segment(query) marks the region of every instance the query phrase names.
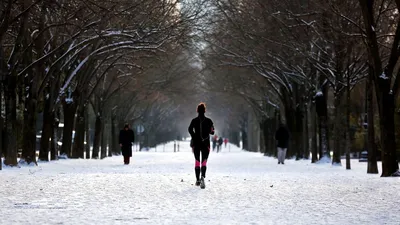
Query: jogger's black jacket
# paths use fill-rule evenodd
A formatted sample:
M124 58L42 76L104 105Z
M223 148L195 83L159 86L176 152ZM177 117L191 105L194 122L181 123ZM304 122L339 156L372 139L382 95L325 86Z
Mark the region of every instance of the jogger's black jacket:
M190 124L188 130L192 138L194 146L204 145L205 144L210 147L210 142L209 137L210 133L212 136L214 133L214 126L212 120L208 118L203 114L199 114L199 116L193 119Z

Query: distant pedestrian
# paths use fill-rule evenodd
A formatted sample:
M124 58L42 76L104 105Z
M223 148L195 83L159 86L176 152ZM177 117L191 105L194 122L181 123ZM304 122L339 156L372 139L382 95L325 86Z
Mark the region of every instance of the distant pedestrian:
M218 140L217 151L218 152L222 150L222 148L223 140L221 136Z
M217 135L214 135L213 139L212 140L213 143L212 146L213 151L215 151L215 150L217 143L217 139L218 139Z
M132 129L131 130L129 124L125 124L124 128L120 132L119 137L119 141L123 157L124 157L124 164L127 165L130 163L130 158L132 155L132 144L134 141L134 133Z
M195 166L196 186L200 186L202 189L205 188L205 183L204 179L206 176L207 162L210 151L210 134L214 136L214 128L213 121L205 116L206 108L205 103L200 103L197 107L198 116L192 120L189 126L188 130L190 134L193 141L193 151L195 159ZM201 162L200 159L200 154L201 156ZM199 176L201 172L201 177Z
M229 138L224 138L225 149L227 147L228 139Z
M288 145L289 140L290 136L289 130L281 123L279 126L279 127L275 134L275 139L277 140L277 144L278 164L284 164L285 159Z

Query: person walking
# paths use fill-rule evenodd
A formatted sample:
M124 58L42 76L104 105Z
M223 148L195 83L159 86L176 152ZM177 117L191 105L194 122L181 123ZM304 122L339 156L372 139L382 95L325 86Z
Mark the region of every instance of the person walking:
M119 137L119 141L123 157L124 157L124 164L127 165L130 163L130 158L132 155L132 144L134 141L134 133L132 129L131 131L129 124L125 124L124 128L120 132Z
M198 116L192 120L189 126L188 130L191 137L193 141L193 150L195 161L195 171L196 181L195 186L200 186L203 190L205 187L205 183L204 178L206 177L207 163L208 158L210 151L210 134L214 136L214 128L213 121L205 116L206 108L205 103L200 103L197 107ZM201 162L200 159L200 154L201 156ZM201 172L201 177L199 176Z
M212 140L213 143L212 146L214 152L216 147L217 141L217 137L218 139L217 135L214 135L213 139Z
M220 152L222 149L223 140L222 137L219 137L218 142L217 152Z
M277 141L277 146L278 164L284 164L287 149L290 136L289 130L283 125L285 124L280 123L279 127L275 134L275 138Z
M224 138L225 149L227 147L228 139L229 138Z

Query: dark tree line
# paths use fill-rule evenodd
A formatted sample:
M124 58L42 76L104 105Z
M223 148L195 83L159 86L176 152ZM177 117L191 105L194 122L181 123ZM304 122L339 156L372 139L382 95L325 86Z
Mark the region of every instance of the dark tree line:
M398 67L400 31L399 30L398 2L389 0L373 1L318 1L277 1L273 0L261 1L235 1L213 0L212 14L206 27L213 29L203 29L203 38L206 48L203 55L209 72L216 74L228 82L218 82L220 86L228 85L230 93L240 96L251 108L258 120L263 141L261 149L268 155L274 155L276 150L272 136L278 121L284 121L293 135L288 151L288 156L298 159L307 158L311 152L311 162L323 161L341 165L342 154L346 156L346 168L351 169L350 157L352 130L350 118L357 113L353 107L358 100L366 103L365 112L369 121L363 121L368 128L368 173L378 173L376 154L382 154L382 176L390 176L398 174L398 165L396 151L395 114L399 88ZM352 90L366 87L365 95L359 96ZM375 135L375 127L378 127L379 134ZM373 104L375 96L377 107ZM377 111L377 118L373 115Z
M203 14L198 5L202 1L194 1L190 4L183 5L177 2L152 0L73 1L65 0L57 1L41 0L7 1L0 2L0 72L1 82L0 86L1 118L0 122L1 150L6 165L15 166L19 163L36 164L36 155L37 133L41 135L38 159L42 161L54 160L61 156L73 158L101 158L119 153L115 138L111 141L107 133L114 137L125 122L133 124L144 115L149 107L161 107L158 101L152 99L163 87L177 79L168 59L189 57L185 53L189 45L195 23ZM40 114L42 126L36 126ZM21 160L17 162L19 149L21 149ZM169 101L175 96L165 95ZM93 143L93 150L90 151L89 143Z

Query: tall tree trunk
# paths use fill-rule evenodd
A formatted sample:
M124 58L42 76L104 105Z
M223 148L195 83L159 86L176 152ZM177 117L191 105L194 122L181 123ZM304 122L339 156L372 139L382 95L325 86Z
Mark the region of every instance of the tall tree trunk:
M319 120L319 124L320 146L320 159L325 158L325 160L330 159L329 141L328 130L328 122L327 97L325 96L327 91L325 87L324 89L321 93L316 96L316 109Z
M304 148L303 141L303 122L304 116L303 118L303 113L300 106L298 106L297 105L295 114L296 116L296 122L295 120L296 128L295 132L296 144L296 160L299 160L304 158L304 154L303 156L304 151L303 146Z
M332 163L333 164L341 165L341 144L343 141L343 126L342 121L343 119L341 101L341 93L336 93L336 95L334 99L334 114L335 118L334 129L334 145Z
M302 130L303 136L303 148L304 152L303 154L305 159L309 159L310 155L309 135L309 105L307 102L304 107L305 108L304 113L305 113L303 123L303 132Z
M102 160L103 159L107 157L107 143L108 139L106 133L108 132L105 132L106 128L106 121L105 119L102 125L101 134L101 152L100 156Z
M77 114L75 125L75 133L73 147L72 151L71 158L84 158L84 148L85 128L85 120L86 122L85 113L85 105L83 104L78 105Z
M321 139L320 137L321 143L320 142L321 148L321 153L322 157L319 158L321 159L324 157L330 159L329 149L328 132L327 118L324 116L320 118L320 133Z
M380 175L384 177L391 176L396 172L397 172L399 168L397 160L397 156L396 152L394 116L395 111L393 95L386 93L379 93L380 97L378 101L380 101L379 107L380 109L380 121L381 133L380 133L382 149L382 175ZM389 92L389 90L386 91Z
M267 156L274 156L276 151L276 149L274 145L275 133L275 123L276 119L274 114L273 117L268 120L267 123L267 141L266 145L267 144L266 148Z
M96 114L95 128L94 137L93 147L92 154L92 159L98 159L99 157L99 150L101 137L102 133L103 123L101 115L101 113L100 112Z
M35 76L32 70L28 70L27 74L25 77L25 85L28 89L27 92L27 96L25 100L24 112L23 133L22 153L20 161L28 164L33 163L37 166L36 159L36 131L37 109L37 75ZM30 47L26 54L25 53L24 61L26 65L30 64L32 60L32 50ZM24 37L25 42L28 41ZM29 45L26 42L25 45ZM26 60L25 58L30 58Z
M311 138L311 149L312 157L311 162L314 163L318 161L318 148L317 141L318 143L317 136L318 132L317 131L317 121L316 108L315 104L311 104L310 107L310 112L311 110L310 116L310 120L311 130L310 134Z
M111 134L112 144L109 146L113 147L111 149L112 155L120 155L121 150L120 152L119 142L119 138L116 127L116 116L114 115L112 115L111 120Z
M269 123L270 119L265 117L262 121L261 125L261 129L263 137L262 139L264 142L264 155L267 156L269 155L269 150L270 152L269 146L270 132Z
M248 150L248 143L247 132L245 128L242 128L242 149L247 150Z
M28 164L33 163L37 165L36 158L36 130L37 108L37 102L34 96L27 98L26 102L24 114L24 118L23 139L23 147L21 159L22 162L26 162Z
M350 150L351 148L350 131L350 106L351 102L350 90L351 92L350 85L350 78L348 75L347 79L346 96L346 108L345 127L345 132L346 138L345 136L346 148L346 169L349 170L351 169Z
M276 108L275 113L275 120L273 124L274 124L274 125L273 129L274 133L273 143L274 151L277 157L277 140L275 138L275 133L278 129L279 128L279 124L282 123L282 119L281 117L280 110L279 112Z
M29 87L28 94L26 98L24 114L22 159L28 164L33 163L37 165L36 160L36 129L38 101L39 96L38 89L39 83L42 78L42 75L45 70L45 66L43 62L36 65L36 72L33 71L33 69L29 69L25 78L25 87ZM38 58L42 57L44 53L44 36L41 34L34 40L35 44L35 49ZM39 31L43 31L44 29L45 14L47 13L46 7L47 7L45 3L41 3L41 7L39 23ZM24 64L27 65L31 64L33 59L33 48L29 47L27 51L25 51L23 59ZM24 46L28 47L30 40L31 42L29 33L25 31L25 34L23 40ZM24 1L25 8L29 7L32 1ZM28 21L28 17L26 17L26 24Z
M60 116L60 112L58 108L56 109L58 110L52 112L51 117L53 121L51 128L51 132L52 136L50 144L51 142L50 156L51 160L58 160L58 148L59 150L58 140L60 136L59 134L60 130L59 128Z
M85 118L86 116L85 123L85 132L86 146L85 144L86 159L90 159L90 152L91 142L90 137L89 114L89 103L85 108Z
M5 89L5 99L6 121L6 150L5 148L6 154L4 164L10 166L18 166L17 157L17 117L16 119L17 100L16 91L17 77L13 75L8 77L8 83Z
M114 138L112 134L113 128L112 129L113 125L112 120L112 114L111 117L108 118L110 123L110 126L108 127L109 131L111 134L111 136L107 135L105 135L107 138L108 149L107 154L108 157L112 157L114 149L113 147L114 143L113 142ZM109 133L104 130L103 131L104 134Z
M297 144L297 138L298 136L296 130L296 113L295 109L293 109L291 104L290 103L285 106L285 111L286 125L290 133L290 138L288 147L286 155L287 158L290 158L296 154Z
M378 154L377 147L375 141L375 133L374 112L373 95L374 89L372 83L373 85L373 75L370 71L370 73L368 77L368 82L366 82L366 89L367 107L367 116L368 138L368 162L367 173L370 173L375 174L379 173L377 163L377 152Z
M4 150L3 145L3 128L4 124L2 115L1 115L2 110L3 98L3 91L2 87L3 87L1 83L0 84L0 170L2 170L3 158L2 160ZM1 55L2 50L0 50L0 68L1 66ZM2 71L1 67L0 69L0 73Z
M42 161L49 161L50 143L50 139L52 136L52 125L54 121L54 113L50 111L50 99L46 98L44 103L43 118L43 122L41 138L39 156L39 160Z
M71 155L72 137L73 134L74 124L74 123L76 108L76 104L73 102L68 102L63 104L64 116L64 117L63 139L60 154L63 158L72 156Z

